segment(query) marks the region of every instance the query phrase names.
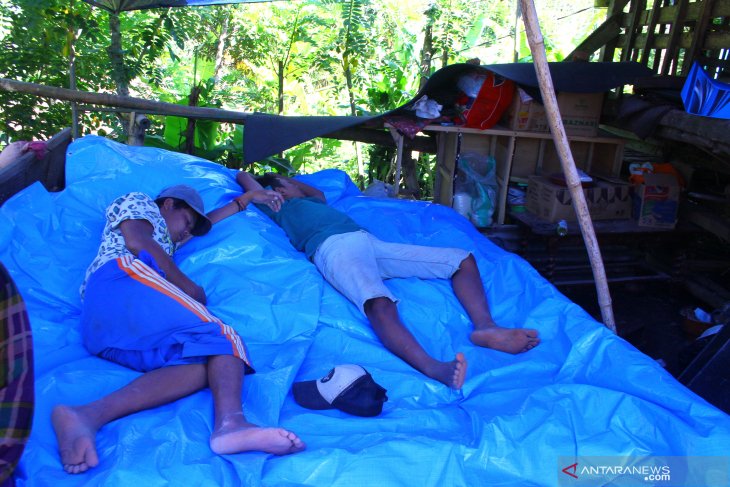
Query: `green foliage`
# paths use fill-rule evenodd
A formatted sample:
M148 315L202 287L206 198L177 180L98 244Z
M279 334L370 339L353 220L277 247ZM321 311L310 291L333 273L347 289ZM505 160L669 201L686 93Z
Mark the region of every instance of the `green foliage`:
M418 91L423 55L430 59L430 73L444 64L479 57L483 64L512 61L516 45L523 60L529 60L522 26L515 26L515 0L476 2L472 0L303 0L295 2L272 2L230 6L144 10L120 14L124 70L131 96L188 105L189 94L198 92L197 105L249 112L259 112L309 115L380 114L401 106ZM69 54L75 49L77 89L100 93L115 93L117 88L111 74L109 13L79 0L0 0L0 77L60 87L69 87ZM71 123L69 103L0 91L0 141L49 137ZM550 60L560 59L601 21L599 10L580 11L592 5L592 0L541 0L543 32ZM309 172L328 167L338 167L358 179L358 160L352 143L329 139L315 139L288 150L283 155L260 163L261 167L286 172ZM241 164L243 127L229 124L196 121L193 136L193 153L235 167ZM153 122L146 143L173 150L185 150L187 119L149 115ZM124 141L121 118L111 111L83 111L79 119L84 133L96 133ZM392 182L395 149L365 145L364 170L368 177ZM422 194L430 194L433 156L420 155L418 175ZM424 51L424 33L427 27L433 35L432 46Z
M68 1L52 0L41 2L30 0L18 0L10 4L3 2L0 8L0 15L5 33L1 40L0 57L0 76L7 78L62 87L69 87L69 69L68 58L70 33L81 32L91 39L98 39L105 24L86 4L80 4L73 10L69 10ZM16 140L51 136L70 123L70 111L67 103L44 99L29 95L0 91L0 105L2 109L0 120L0 130L7 138ZM78 63L77 70L83 69L90 64L96 66L101 72L86 83L79 83L79 88L100 92L105 83L104 68L110 65L105 52L90 49L88 57Z

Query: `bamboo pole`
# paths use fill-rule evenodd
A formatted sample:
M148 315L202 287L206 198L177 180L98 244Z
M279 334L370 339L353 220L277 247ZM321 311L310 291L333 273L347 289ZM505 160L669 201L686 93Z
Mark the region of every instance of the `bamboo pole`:
M81 91L13 80L5 78L0 78L0 89L5 91L30 94L53 99L98 105L98 107L84 106L77 106L80 111L100 111L131 110L151 115L175 116L209 120L244 125L250 113L205 107L195 107L109 94ZM360 128L350 127L326 134L320 137L341 140L356 141L390 147L396 146L391 136L385 131L372 128ZM435 142L430 137L419 136L408 142L409 147L417 151L435 154L436 150ZM105 109L99 107L115 107Z
M612 304L603 262L592 222L573 157L561 118L549 69L543 40L533 0L520 0L523 18L542 97L553 138L572 199L574 209L577 215L581 231L588 253L596 286L601 313L604 324L612 331L616 333L615 323L612 308Z
M98 105L125 108L144 113L152 112L167 115L194 118L208 119L216 121L240 124L244 124L249 113L203 107L193 107L163 102L151 101L135 97L80 91L13 80L5 78L0 78L0 89L11 92L29 93L34 95L68 101L73 101Z

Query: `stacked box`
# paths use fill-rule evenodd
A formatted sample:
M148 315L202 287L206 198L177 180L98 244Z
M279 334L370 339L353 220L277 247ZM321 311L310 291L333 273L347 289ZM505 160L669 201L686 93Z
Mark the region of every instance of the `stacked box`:
M632 193L633 206L632 214L639 226L657 228L671 229L675 227L678 213L680 188L676 178L673 174L644 174L644 184L634 186Z
M526 200L526 209L540 218L549 222L556 222L560 220L577 221L577 216L572 206L572 198L568 188L551 182L542 176L530 176ZM630 186L626 183L596 181L594 185L583 189L588 208L591 216L594 220L625 219L631 217L631 205Z
M567 135L590 136L597 136L602 107L604 93L570 93L564 92L557 95L558 106L565 130ZM537 131L546 132L550 130L544 106L525 94L522 90L518 90L503 119L509 129L524 131Z

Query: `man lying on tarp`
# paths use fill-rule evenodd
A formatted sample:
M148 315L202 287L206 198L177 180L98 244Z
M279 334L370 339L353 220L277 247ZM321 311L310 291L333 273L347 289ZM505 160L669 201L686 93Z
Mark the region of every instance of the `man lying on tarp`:
M263 428L248 422L242 410L241 395L244 374L253 372L242 340L236 332L208 311L205 292L178 268L170 256L189 238L206 234L213 224L243 209L249 201L264 203L279 195L273 191L248 192L244 198L223 206L206 216L200 195L190 186L180 185L164 189L155 200L142 193L130 193L115 199L106 211L106 221L98 254L88 269L81 291L83 300L82 321L84 344L91 353L144 373L126 386L88 404L77 406L57 405L52 412L52 422L57 436L62 465L68 473L81 473L98 464L99 460L95 445L96 431L108 422L136 412L166 404L191 394L207 386L211 388L214 404L214 427L210 440L210 448L218 454L260 451L281 455L300 451L306 447L296 434L281 428Z
M269 173L258 181L248 172L237 172L237 182L247 191L258 191L269 185L279 195L266 204L256 204L259 208L285 230L295 248L306 253L329 283L357 306L365 314L378 337L388 349L425 375L455 389L460 389L464 383L467 367L466 359L460 351L452 361L438 361L427 353L401 321L396 305L397 300L383 283L383 279L413 277L425 279L450 279L455 293L475 326L469 337L475 345L510 353L520 353L531 349L539 343L538 332L533 329L510 329L497 326L491 315L475 258L467 250L452 248L440 248L383 242L366 231L347 215L327 205L326 198L321 191L300 181ZM244 203L246 193L237 199Z

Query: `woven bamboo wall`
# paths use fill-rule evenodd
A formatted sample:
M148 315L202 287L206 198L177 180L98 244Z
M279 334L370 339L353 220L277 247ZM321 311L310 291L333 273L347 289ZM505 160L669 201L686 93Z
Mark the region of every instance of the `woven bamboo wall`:
M705 69L716 77L730 77L730 0L611 0L608 7L607 20L574 51L590 55L598 52L599 61L637 61L651 68L656 74L686 76L694 61L698 61Z

